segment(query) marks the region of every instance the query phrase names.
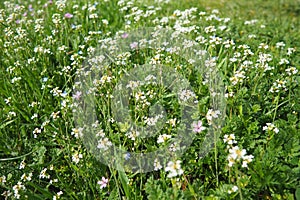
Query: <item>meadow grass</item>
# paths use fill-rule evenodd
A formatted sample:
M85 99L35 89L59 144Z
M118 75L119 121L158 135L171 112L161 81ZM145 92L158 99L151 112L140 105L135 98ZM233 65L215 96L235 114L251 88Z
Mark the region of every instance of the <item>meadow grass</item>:
M300 199L300 129L299 125L300 107L299 101L300 27L300 2L291 0L266 1L224 0L216 1L194 0L149 1L111 0L89 1L41 0L37 1L4 1L0 4L0 190L3 199L207 199ZM99 161L100 156L111 158L116 153L109 150L114 145L128 153L114 159L129 163L135 152L146 153L166 148L170 157L157 155L147 164L154 168L144 173L130 172L130 168L120 165L118 169ZM138 47L150 37L135 42L132 34L136 28L154 27L158 31L170 30L173 35L167 38L172 47L160 48ZM150 77L146 68L133 75L133 70L144 64L166 67L165 73ZM182 155L177 157L185 140L176 137L180 131L191 132L195 136ZM140 137L140 132L133 126L132 122L157 131L157 135L147 138ZM127 115L123 115L122 105L113 103L116 97L129 97ZM116 93L116 85L127 76L131 81L124 93ZM179 79L173 88L164 86L157 81L163 79L168 81L175 77ZM130 49L123 52L118 51L121 46L120 41L132 39ZM199 57L187 59L179 52L187 53L196 49ZM201 57L207 74L198 70L196 60ZM90 104L95 104L95 116L83 117L85 112L89 114ZM214 131L207 146L202 146L210 130ZM188 120L182 116L183 105L187 107ZM158 102L164 109L158 106L151 110L157 115L150 115L151 107ZM179 88L188 80L191 89ZM217 107L219 98L225 100L221 107ZM154 41L160 42L159 36L153 36ZM196 111L188 110L196 104ZM93 94L95 98L89 100L89 94Z

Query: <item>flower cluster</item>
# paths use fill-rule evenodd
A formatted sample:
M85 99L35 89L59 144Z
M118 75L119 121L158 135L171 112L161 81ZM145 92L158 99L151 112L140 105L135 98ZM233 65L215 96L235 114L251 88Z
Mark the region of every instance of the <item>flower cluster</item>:
M206 119L207 119L209 125L211 125L213 121L214 117L216 120L221 114L222 113L218 110L209 109L206 115Z
M274 124L270 123L266 123L266 126L263 126L263 130L267 132L271 132L278 133L279 131L279 130Z
M242 160L242 166L243 168L247 168L249 163L253 161L254 156L252 155L247 155L247 153L245 149L240 149L240 147L234 145L238 143L237 142L235 139L235 135L233 134L229 134L231 135L224 135L224 137L223 141L227 144L227 148L229 152L229 154L227 157L228 162L228 166L231 167L241 160Z

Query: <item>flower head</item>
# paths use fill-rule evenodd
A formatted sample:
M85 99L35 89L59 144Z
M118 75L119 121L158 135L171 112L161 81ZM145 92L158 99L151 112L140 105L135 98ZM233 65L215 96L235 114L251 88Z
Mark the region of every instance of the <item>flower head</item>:
M181 164L180 166L181 161L179 160L175 161L177 162L170 161L170 163L169 161L166 168L165 169L166 172L168 172L170 173L166 176L169 178L175 177L179 175L183 174L183 170L181 168Z
M274 131L272 132L278 133L279 131L279 129L277 127L276 128L274 124L270 123L266 123L266 126L263 127L263 130L266 131Z
M67 13L63 16L68 19L69 19L73 17L74 16L70 13Z
M200 120L197 122L193 122L192 126L193 128L193 132L198 133L199 133L206 129L206 127L204 127L202 121Z
M99 181L96 183L100 185L100 189L102 189L106 187L107 187L108 181L109 180L104 177L101 178L103 179Z

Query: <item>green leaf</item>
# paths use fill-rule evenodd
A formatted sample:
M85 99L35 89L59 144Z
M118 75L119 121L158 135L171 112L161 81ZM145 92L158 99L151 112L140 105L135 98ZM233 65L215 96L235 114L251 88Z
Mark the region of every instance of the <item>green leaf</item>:
M300 200L300 188L297 188L295 193L296 199L296 200Z
M126 197L130 198L131 194L130 196L130 191L129 180L125 172L123 171L119 171L119 178L123 187Z
M43 188L36 184L32 182L28 182L27 184L35 188L35 190L36 190L43 194L44 199L48 199L46 198L52 199L53 195L53 194L48 191L47 189Z
M111 200L120 199L119 195L118 190L117 188L114 188L110 194L108 200Z
M37 165L38 164L44 164L44 160L45 154L47 150L45 146L39 146L35 151L36 157L35 155L34 159Z

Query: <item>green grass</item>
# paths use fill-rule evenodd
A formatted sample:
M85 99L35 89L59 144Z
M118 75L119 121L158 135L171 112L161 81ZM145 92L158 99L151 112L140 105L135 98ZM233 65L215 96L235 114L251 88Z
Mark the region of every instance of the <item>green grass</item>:
M40 0L31 3L27 2L8 1L0 3L0 174L0 198L15 199L225 199L300 199L300 129L299 125L300 111L299 97L300 43L300 2L291 0L265 1L261 0L251 1L224 0L216 1L194 0L171 1L167 3L159 3L152 1L133 1L125 0L123 4L114 1L94 1L80 0L68 3L60 9L55 1ZM159 29L165 27L174 32L178 25L191 28L196 27L194 31L179 34L177 39L165 38L180 49L180 55L156 48L132 49L121 55L114 49L124 40L135 42L136 37L130 36L136 28L155 27ZM194 132L192 121L201 122L206 129L197 134L181 157L169 150L168 156L156 155L162 167L158 170L141 173L130 172L130 157L134 152L143 153L160 150L172 142L187 142L190 138L177 138L179 131ZM158 62L165 67L164 74L157 73L156 79L170 80L180 73L179 79L173 88L143 80L144 85L134 90L126 89L124 95L117 96L115 85L127 75L133 73L134 66ZM147 126L143 117L151 117L151 107L160 104L154 111L164 108L167 123L159 121L156 125L157 135L147 138L138 137L131 123ZM209 54L206 58L213 65L204 67L204 61L194 64L183 56L192 52L194 47L185 49L181 36ZM195 103L178 99L176 89L180 88L187 80L197 100L196 111L192 109ZM86 68L94 70L91 77L81 71L94 56L104 52L112 56L97 64L98 69ZM131 153L122 155L96 147L98 143L104 142L110 140L115 146ZM129 115L123 115L120 104L114 107L112 94L128 103ZM211 136L212 147L207 155L203 143L210 127L214 132ZM100 162L101 156L120 161L118 167ZM146 78L149 72L145 68L127 80ZM75 91L94 88L96 98L88 99L89 95L82 91L81 96ZM88 123L95 123L89 106L95 103L95 115L98 121L97 130ZM210 109L218 109L222 112L211 122L209 116ZM208 79L199 69L198 63L205 70L212 69L212 74ZM176 171L165 167L171 162L180 162ZM210 88L220 88L220 96L210 94ZM80 115L80 111L89 113L87 118L73 118ZM187 106L187 116L182 115L183 105ZM92 80L85 82L75 83L88 77ZM161 143L162 135L170 138ZM229 47L223 41L234 41ZM72 13L72 18L65 18L66 13ZM226 107L221 103L220 99L226 99ZM115 44L115 37L124 36ZM217 37L223 40L219 43L213 40ZM84 97L86 101L84 107L80 102ZM146 34L135 33L146 38ZM181 16L190 12L185 18ZM122 33L128 33L128 38ZM129 100L123 98L131 96Z

